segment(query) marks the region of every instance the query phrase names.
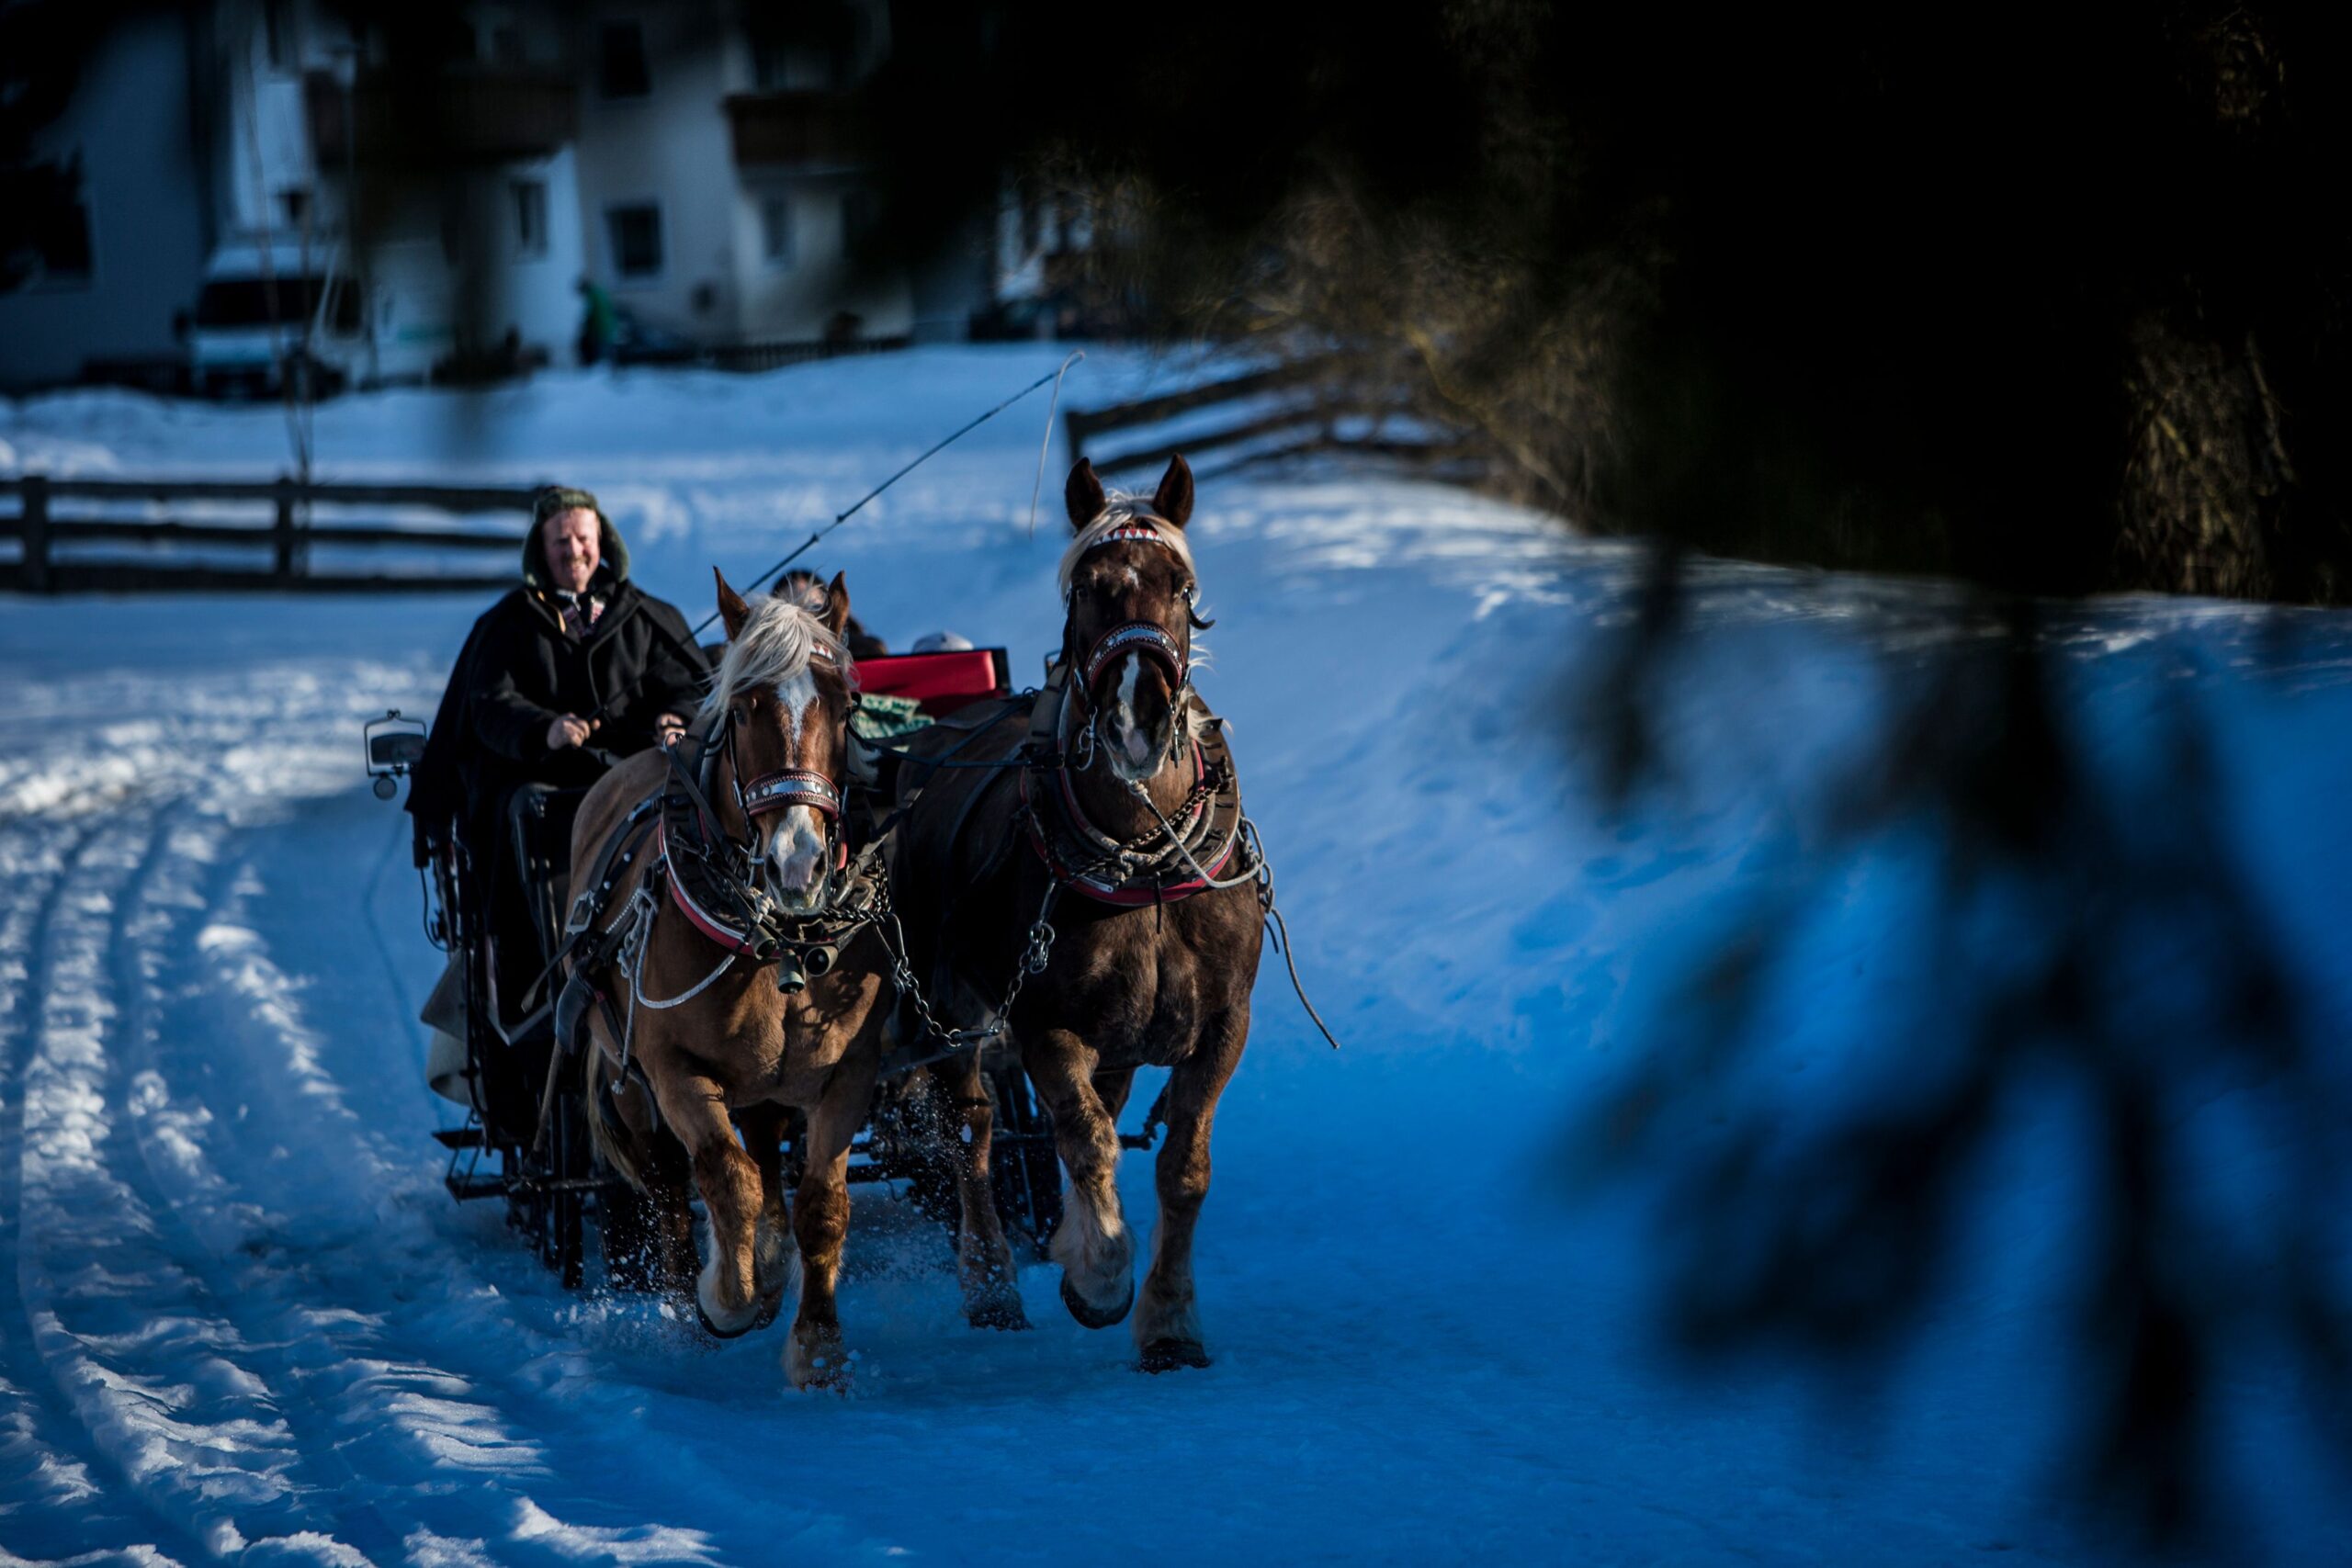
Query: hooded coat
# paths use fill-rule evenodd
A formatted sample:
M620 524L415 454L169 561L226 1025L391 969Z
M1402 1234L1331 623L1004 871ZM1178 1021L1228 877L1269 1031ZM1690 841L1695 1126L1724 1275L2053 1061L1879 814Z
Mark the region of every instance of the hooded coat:
M497 827L505 798L523 783L577 787L594 783L614 761L657 744L656 719L664 713L691 716L708 681L708 667L678 609L640 592L628 578L628 555L616 529L599 513L602 559L589 592L606 601L599 620L576 640L564 631L557 596L548 584L537 525L522 541L522 581L476 621L453 671L413 782L408 808L416 818L419 854L454 821L461 837L479 852L501 838ZM605 716L585 748L549 749L546 731L562 715L586 716L603 707Z

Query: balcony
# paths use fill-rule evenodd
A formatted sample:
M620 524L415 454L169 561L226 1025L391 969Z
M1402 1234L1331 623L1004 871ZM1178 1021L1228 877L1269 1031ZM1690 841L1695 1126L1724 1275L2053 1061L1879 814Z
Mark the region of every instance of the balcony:
M421 77L397 78L382 73L364 73L347 95L330 72L311 72L305 78L305 100L314 154L323 168L339 168L348 154L364 164L494 163L548 155L578 137L577 86L564 73L517 68L447 70Z
M865 149L846 95L830 92L800 91L735 94L723 100L730 129L734 160L739 168L852 164L861 160Z

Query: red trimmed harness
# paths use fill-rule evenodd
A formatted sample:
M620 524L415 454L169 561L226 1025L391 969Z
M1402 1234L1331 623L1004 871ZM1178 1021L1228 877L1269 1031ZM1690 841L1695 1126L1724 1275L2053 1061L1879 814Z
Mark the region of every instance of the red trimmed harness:
M673 904L697 931L719 947L739 957L761 961L764 951L744 932L735 929L703 908L687 889L684 879L670 862L665 825L657 825L656 834L657 865L663 868Z

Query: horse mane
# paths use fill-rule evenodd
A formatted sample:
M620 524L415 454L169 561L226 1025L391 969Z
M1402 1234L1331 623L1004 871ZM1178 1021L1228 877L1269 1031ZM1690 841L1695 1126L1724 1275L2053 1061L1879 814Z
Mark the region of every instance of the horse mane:
M1132 525L1148 526L1177 557L1188 572L1196 574L1190 548L1183 531L1152 511L1149 498L1114 490L1107 492L1103 510L1076 533L1062 557L1057 569L1057 583L1066 602L1069 597L1073 575L1080 560L1118 528Z
M716 716L747 687L781 685L809 669L812 661L829 661L846 684L854 684L854 668L841 638L817 615L797 600L759 594L749 601L749 614L739 633L729 640L711 690L701 706L704 716Z

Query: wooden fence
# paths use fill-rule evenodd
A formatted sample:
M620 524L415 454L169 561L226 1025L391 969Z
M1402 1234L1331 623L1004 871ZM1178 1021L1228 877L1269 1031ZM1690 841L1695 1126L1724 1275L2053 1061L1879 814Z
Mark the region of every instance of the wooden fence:
M1159 468L1180 451L1190 459L1242 447L1233 466L1319 452L1347 452L1427 462L1453 455L1458 448L1412 429L1384 434L1384 427L1406 415L1395 398L1354 389L1333 373L1332 362L1317 359L1290 363L1165 394L1091 410L1072 409L1064 418L1071 457L1090 457L1099 471ZM1149 429L1203 410L1245 403L1257 406L1196 427L1182 437ZM1103 450L1094 445L1097 436L1128 430L1141 433L1126 445Z
M0 589L36 593L216 590L310 592L468 591L515 583L520 546L528 525L484 530L313 516L314 508L420 508L447 516L503 512L528 516L535 490L388 484L303 484L285 476L270 482L56 479L28 474L0 479L0 505L14 498L15 513L0 513L0 542L17 541L17 559L0 562ZM473 572L314 572L311 557L317 547L473 552L495 560L497 570ZM91 514L94 508L163 507L197 502L215 516L203 522L165 517ZM89 558L58 546L93 543L140 547L128 554ZM254 566L222 565L218 558L235 546L251 552ZM185 547L202 547L199 554L175 553Z

